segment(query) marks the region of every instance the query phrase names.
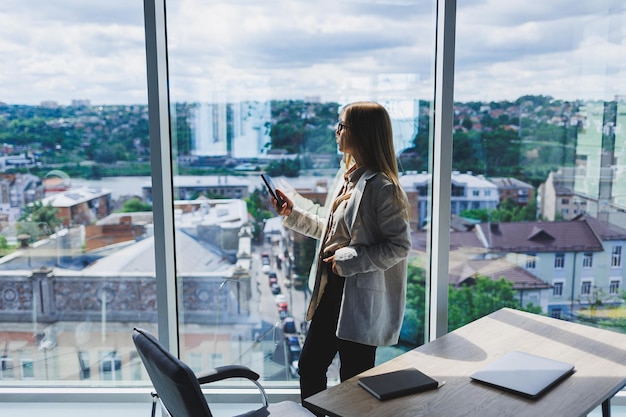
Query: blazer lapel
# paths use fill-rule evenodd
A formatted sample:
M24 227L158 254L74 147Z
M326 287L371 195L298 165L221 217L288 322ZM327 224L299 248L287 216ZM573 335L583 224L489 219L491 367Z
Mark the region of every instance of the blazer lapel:
M347 204L344 218L348 226L351 233L353 228L366 184L368 180L377 175L377 172L366 170L361 176L357 182L350 198Z

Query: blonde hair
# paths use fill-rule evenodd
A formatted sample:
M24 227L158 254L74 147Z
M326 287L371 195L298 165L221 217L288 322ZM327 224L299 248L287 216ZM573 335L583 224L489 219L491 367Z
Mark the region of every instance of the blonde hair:
M345 106L341 112L343 122L347 127L344 133L344 141L350 151L343 156L347 167L351 167L353 158L359 165L376 172L384 173L394 185L394 194L397 204L403 211L404 215L408 219L408 202L399 183L398 169L393 140L392 124L387 110L380 104L373 102L356 102Z

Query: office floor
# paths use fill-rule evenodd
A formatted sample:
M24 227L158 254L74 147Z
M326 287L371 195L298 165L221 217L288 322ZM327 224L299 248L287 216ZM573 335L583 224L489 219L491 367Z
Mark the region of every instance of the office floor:
M35 416L58 417L109 417L113 416L118 417L150 417L151 409L151 404L121 403L108 404L92 403L10 403L0 402L0 417L30 417ZM240 404L217 404L212 406L212 411L215 417L229 417L238 413L249 411L251 408L246 408ZM611 417L626 417L626 406L612 406L611 413ZM601 417L601 409L599 407L587 416L589 417Z

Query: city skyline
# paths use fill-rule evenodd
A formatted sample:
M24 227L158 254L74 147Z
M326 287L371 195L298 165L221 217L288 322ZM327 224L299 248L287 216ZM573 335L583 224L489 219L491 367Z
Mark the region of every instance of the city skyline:
M333 2L324 0L312 8L308 2L286 1L258 4L243 0L219 4L205 4L191 0L169 1L167 10L172 101L227 101L317 97L322 101L344 102L387 97L429 99L432 89L434 32L433 3L424 1ZM610 100L626 91L621 58L624 54L626 35L620 19L624 5L618 0L605 0L588 5L559 1L530 4L518 0L505 3L489 0L458 2L457 11L455 101L512 100L524 95L548 95L564 100L585 99ZM76 99L88 99L93 105L120 104L142 104L147 102L143 16L142 5L115 0L101 5L66 0L44 5L29 1L8 0L0 6L0 50L8 64L0 68L0 103L37 105L50 99L64 105ZM414 77L409 91L394 87L397 78Z

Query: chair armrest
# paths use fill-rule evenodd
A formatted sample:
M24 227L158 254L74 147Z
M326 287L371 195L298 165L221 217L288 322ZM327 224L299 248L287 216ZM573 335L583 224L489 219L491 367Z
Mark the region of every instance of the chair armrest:
M247 367L239 365L228 365L226 366L217 367L212 370L202 372L196 375L198 381L201 385L230 378L245 378L256 382L261 376Z
M199 373L196 376L200 385L230 378L245 378L253 382L256 386L261 396L262 403L264 407L268 407L268 398L263 386L257 381L261 376L247 367L239 365L228 365L226 366L217 367L212 370Z

